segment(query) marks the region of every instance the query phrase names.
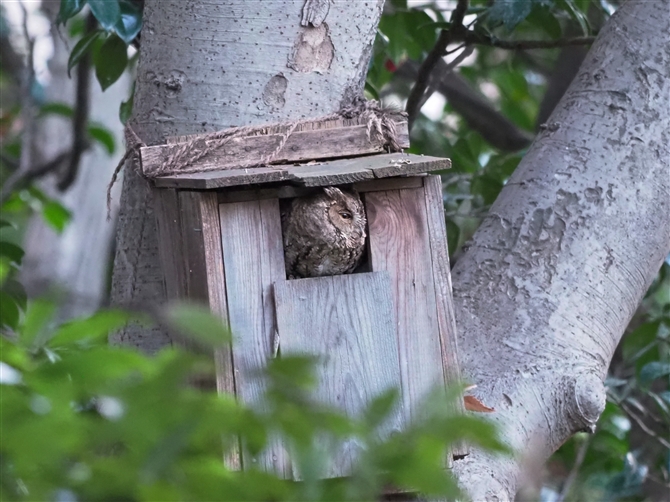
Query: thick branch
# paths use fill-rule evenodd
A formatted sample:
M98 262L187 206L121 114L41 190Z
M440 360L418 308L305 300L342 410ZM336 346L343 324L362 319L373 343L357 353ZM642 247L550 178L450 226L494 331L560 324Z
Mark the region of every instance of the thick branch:
M460 481L474 500L513 500L521 474L523 457L546 458L576 431L593 429L606 401L603 380L617 344L643 296L670 249L670 187L666 159L670 158L670 130L666 110L670 108L670 40L657 34L670 32L670 16L658 16L659 6L667 12L669 2L627 1L605 26L568 90L549 119L551 126L540 133L453 270L454 297L463 370L468 380L478 385L477 398L498 410L491 418L501 425L506 440L518 453L516 460L488 457L478 452L454 465Z

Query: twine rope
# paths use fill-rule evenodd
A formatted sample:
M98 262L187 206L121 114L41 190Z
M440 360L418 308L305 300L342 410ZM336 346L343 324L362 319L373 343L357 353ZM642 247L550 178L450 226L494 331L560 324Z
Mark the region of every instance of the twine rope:
M274 134L280 134L280 141L273 151L257 160L240 164L234 169L264 166L272 163L283 150L288 140L299 126L312 123L322 123L338 119L352 119L359 118L366 122L366 135L369 142L380 144L390 152L397 152L402 150L398 143L396 125L392 115L399 115L395 111L383 109L377 101L359 98L335 113L321 117L254 126L244 126L231 128L199 136L178 144L178 147L173 149L161 165L149 173L143 173L144 177L151 178L180 173L195 173L207 170L194 166L199 160L222 147L234 139L268 134L271 130ZM111 203L111 190L126 161L132 156L139 155L139 150L146 145L133 130L131 126L127 125L125 131L127 150L115 170L107 190L107 206L109 219ZM133 165L138 166L139 162L133 161Z

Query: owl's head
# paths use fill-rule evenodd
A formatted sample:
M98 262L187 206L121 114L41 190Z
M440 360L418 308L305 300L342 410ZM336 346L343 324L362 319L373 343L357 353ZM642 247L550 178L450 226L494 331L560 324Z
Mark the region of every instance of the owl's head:
M348 193L334 187L325 187L324 192L328 200L328 218L335 228L336 228L345 235L365 236L365 229L366 221L365 214L362 202L357 193Z

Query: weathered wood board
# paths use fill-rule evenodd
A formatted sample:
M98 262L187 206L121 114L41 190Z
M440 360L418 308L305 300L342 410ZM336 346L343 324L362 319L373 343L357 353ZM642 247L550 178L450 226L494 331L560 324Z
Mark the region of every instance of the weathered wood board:
M312 187L354 183L368 180L388 178L394 176L406 176L451 168L451 161L447 159L403 153L393 153L351 158L298 165L287 165L241 169L224 170L156 177L154 181L155 187L168 188L195 189L201 190L285 181L301 186Z
M367 124L361 119L337 119L321 123L317 122L301 124L289 135L280 151L272 159L271 163L304 162L309 160L361 155L383 152L385 147L378 142L371 142L368 137ZM250 165L272 155L285 139L284 128L269 126L260 134L249 136L231 137L221 146L206 155L197 162L197 170L204 171L234 169L240 166ZM148 177L155 176L170 155L184 144L171 140L168 145L149 146L141 149L141 160L143 173ZM406 117L397 114L394 118L397 132L397 142L401 148L409 148L409 137ZM177 138L181 141L191 140L198 149L202 149L213 142L204 135ZM193 169L193 165L184 167L185 172Z
M445 372L445 381L447 385L457 383L461 381L456 331L455 314L453 308L453 299L447 238L442 191L442 182L440 176L425 176L424 190L429 237L432 260L432 271L435 288L442 362ZM466 445L458 443L452 449L453 457L461 457L467 455L468 449ZM455 404L454 413L465 413L463 402L458 400Z
M281 354L311 354L320 358L319 371L320 384L316 392L325 403L337 408L353 418L359 416L376 396L391 388L400 389L399 354L390 278L386 272L369 273L280 281L275 283L274 289ZM334 477L349 475L360 448L355 442L349 441L329 455L330 464L325 476ZM398 407L379 431L381 438L404 427L404 415Z
M237 396L242 402L251 406L261 406L265 389L263 382L255 376L257 371L267 365L267 361L273 356L273 345L276 329L274 319L274 305L272 299L272 284L285 278L285 270L278 199L223 204L219 204L223 258L228 305L229 324L234 337L233 358L235 369L235 387ZM243 451L243 466L255 465L264 470L290 477L290 467L287 463L284 449L278 440L270 440L268 448L255 459Z
M435 291L433 283L432 258L427 225L427 214L423 188L365 193L365 200L368 218L370 259L373 271L387 271L390 275L399 343L400 365L404 405L409 420L417 418L418 406L427 393L444 383Z

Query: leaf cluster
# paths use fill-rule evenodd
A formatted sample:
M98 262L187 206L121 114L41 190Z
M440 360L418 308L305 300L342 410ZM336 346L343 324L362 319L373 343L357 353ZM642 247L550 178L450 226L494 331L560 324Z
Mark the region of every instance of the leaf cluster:
M213 358L167 348L151 358L131 349L106 345L107 332L130 322L148 322L139 316L117 311L101 311L91 317L59 325L53 321L55 306L47 301L33 301L12 337L1 336L2 436L0 444L1 497L5 500L277 500L375 500L388 486L429 495L456 497L460 492L444 464L449 445L462 439L492 451L504 451L492 425L477 418L452 415L449 405L461 392L435 393L427 399L421 421L389 437L380 436L379 430L398 404L396 391L392 389L372 401L361 416L350 417L323 404L311 393L317 383L314 358L302 356L273 359L265 370L259 370L258 377L266 382L267 392L260 407L244 406L233 398L193 384L213 377ZM228 333L214 317L198 308L175 304L160 315L161 321L212 349L231 340ZM265 450L269 442L279 440L286 446L299 482L286 480L257 468L253 459ZM323 480L335 452L347 442L358 445L359 455L349 477ZM227 467L221 459L233 457L241 447L245 466L241 472Z

